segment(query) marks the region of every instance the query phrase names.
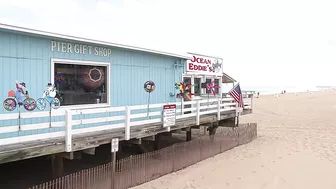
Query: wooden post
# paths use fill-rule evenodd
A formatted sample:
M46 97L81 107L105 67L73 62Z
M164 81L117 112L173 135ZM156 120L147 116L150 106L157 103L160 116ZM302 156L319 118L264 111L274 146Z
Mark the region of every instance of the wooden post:
M253 112L253 107L254 95L252 93L250 97L251 98L251 102L250 107L251 105L251 112Z
M130 122L131 110L129 106L126 106L125 113L125 140L130 140Z
M197 100L196 106L197 104L196 109L196 124L197 126L200 125L200 100Z
M236 126L240 125L239 124L239 110L238 103L236 103Z
M71 152L72 150L72 114L71 110L67 109L65 111L65 117L66 115L65 120L66 124L65 141L65 151L67 152Z
M160 144L160 140L161 136L160 138L160 133L159 133L155 135L154 146L154 150L159 150L161 145Z
M221 111L220 113L221 107L221 99L218 99L217 104L217 121L220 121L220 119Z
M191 128L189 127L187 128L185 129L187 129L186 132L186 141L190 141L192 137Z
M53 179L59 178L59 177L63 176L64 172L64 170L63 157L59 155L55 154L52 154L51 157L52 171L52 175Z

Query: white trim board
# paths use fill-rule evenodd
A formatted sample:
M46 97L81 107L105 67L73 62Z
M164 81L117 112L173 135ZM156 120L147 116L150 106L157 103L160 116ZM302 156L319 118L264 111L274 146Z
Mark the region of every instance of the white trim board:
M110 88L111 80L110 73L111 63L107 62L103 62L85 61L78 60L60 59L56 59L52 58L51 61L50 70L51 68L50 81L52 83L54 83L54 75L55 69L54 71L55 64L67 64L84 65L101 66L105 66L107 71L106 75L107 79L106 87L107 93L107 103L93 104L86 104L72 105L60 107L61 108L79 108L83 107L84 108L89 106L93 108L100 107L107 107L111 106L111 93Z
M175 57L183 59L190 59L189 55L179 55L177 54L160 51L144 48L120 44L97 40L90 39L61 34L49 32L33 29L10 25L0 23L0 29L3 29L32 34L50 37L60 38L65 39L78 41L87 43L91 43L108 46L121 48L125 49L138 51L145 52L173 57Z
M5 145L11 144L15 144L27 142L32 141L37 141L46 139L50 139L60 137L65 137L65 131L60 131L58 132L54 132L46 133L42 134L30 135L15 137L8 138L2 139L0 139L0 146Z

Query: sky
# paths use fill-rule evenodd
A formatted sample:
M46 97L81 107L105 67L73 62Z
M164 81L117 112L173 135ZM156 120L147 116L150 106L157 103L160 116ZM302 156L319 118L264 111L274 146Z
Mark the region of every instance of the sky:
M222 57L224 64L224 72L233 77L246 87L295 86L336 85L334 74L336 66L336 13L334 9L336 1L328 0L283 0L279 1L271 0L188 0L53 0L0 0L0 23L89 38L182 54L192 52L208 55Z

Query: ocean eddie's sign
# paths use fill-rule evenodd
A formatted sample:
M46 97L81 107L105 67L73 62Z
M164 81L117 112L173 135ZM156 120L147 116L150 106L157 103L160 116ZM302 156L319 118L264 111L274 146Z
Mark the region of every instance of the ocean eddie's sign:
M51 51L54 51L66 53L85 54L94 55L104 57L110 57L111 53L112 53L111 49L103 47L92 46L90 45L76 44L67 42L57 41L51 41Z
M187 71L190 72L196 72L203 75L221 75L223 74L222 67L222 59L209 57L196 55L192 55L192 58L191 58L187 60Z

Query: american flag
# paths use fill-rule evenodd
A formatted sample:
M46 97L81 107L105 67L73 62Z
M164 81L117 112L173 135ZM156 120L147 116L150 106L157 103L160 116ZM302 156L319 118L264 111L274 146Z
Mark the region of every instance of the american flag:
M235 99L235 100L238 104L238 108L239 107L243 108L244 106L243 102L243 98L239 83L229 92L229 93L231 97Z

